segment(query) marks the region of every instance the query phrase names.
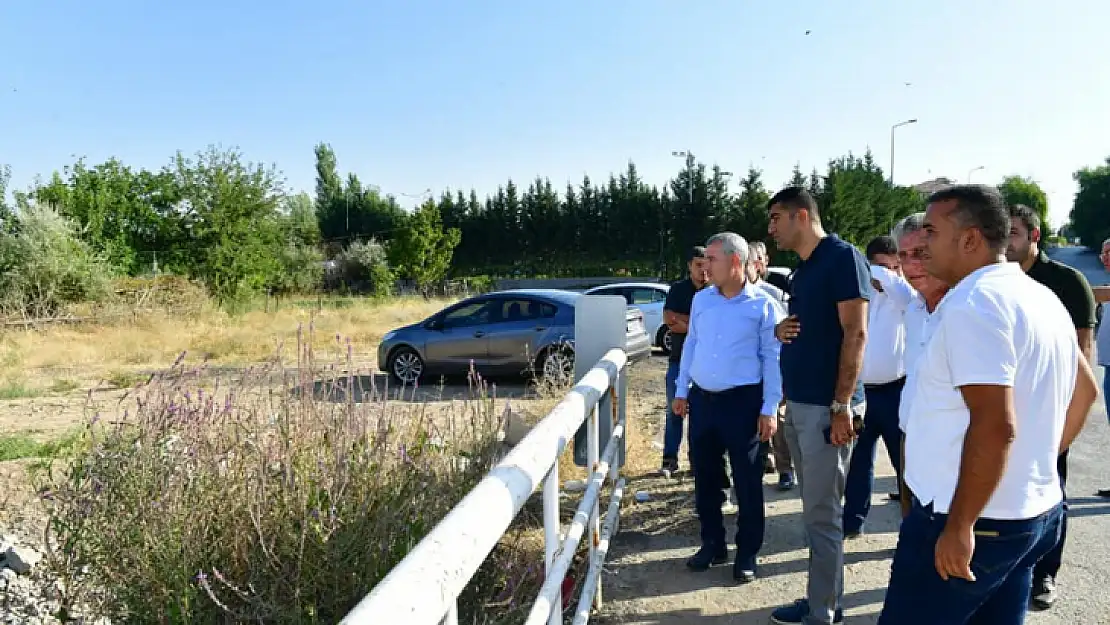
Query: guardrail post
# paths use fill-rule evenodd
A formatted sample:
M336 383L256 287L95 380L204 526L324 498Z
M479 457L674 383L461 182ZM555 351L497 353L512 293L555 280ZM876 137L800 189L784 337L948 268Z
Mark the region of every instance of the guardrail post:
M580 380L611 349L625 349L626 345L628 303L622 296L600 295L588 295L580 298L575 305L575 381ZM586 423L575 434L574 461L578 467L592 467L588 457ZM603 449L607 446L614 424L608 419L600 419L598 448ZM610 393L605 393L602 398L601 404L602 414L609 414ZM623 464L625 458L623 440L615 461Z
M591 411L588 421L587 435L588 449L589 473L591 477L598 472L600 459L599 436L600 409L599 405L595 405ZM593 562L596 557L598 545L600 541L600 532L599 503L595 500L591 510L588 527L590 540L588 547L588 562ZM593 599L594 603L600 605L600 583L598 587L599 591Z
M544 481L542 501L545 543L545 577L552 574L553 566L556 554L562 542L560 535L559 480L559 467L557 459ZM560 593L554 602L548 621L548 625L562 625L562 597Z
M625 423L625 435L627 438L628 424L626 420L625 401L627 385L627 378L626 371L623 370L617 373L617 379L614 380L613 387L618 394L616 405L617 409L614 418L614 428L619 423ZM621 463L615 462L611 463L609 470L609 478L610 484L615 488L621 474L620 470L623 465L623 460ZM616 535L618 531L619 523L619 507L618 512L615 518L611 534ZM626 448L622 445L620 450L618 450L618 454L622 455Z

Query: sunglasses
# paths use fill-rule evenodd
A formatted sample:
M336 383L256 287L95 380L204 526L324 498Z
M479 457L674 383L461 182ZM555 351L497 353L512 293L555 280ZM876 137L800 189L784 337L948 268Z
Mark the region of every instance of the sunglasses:
M924 258L925 250L922 248L912 248L914 249L899 251L899 259L909 259L920 260Z

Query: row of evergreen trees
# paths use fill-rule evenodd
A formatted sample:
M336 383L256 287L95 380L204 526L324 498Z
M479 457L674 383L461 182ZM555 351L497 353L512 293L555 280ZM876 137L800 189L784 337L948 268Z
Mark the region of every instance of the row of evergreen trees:
M483 199L473 190L444 191L437 201L429 201L420 210L435 210L445 229L461 233L451 266L452 275L478 274L572 276L624 274L653 275L666 268L673 274L684 251L718 230L733 230L751 240L766 240L766 202L780 184L766 182L761 171L752 167L736 182L717 166L709 167L690 154L685 165L663 189L644 182L633 162L622 172L600 182L587 178L558 190L548 178L538 177L523 186L511 180ZM830 161L823 173L814 169L808 176L798 167L782 185L806 185L817 198L826 228L858 244L887 231L895 220L922 207L922 195L910 187L893 186L886 178L869 151L860 158L850 154ZM394 199L364 187L353 173L344 182L339 175L335 153L325 144L316 147L317 165L316 208L323 238L338 242L370 237L390 241L403 229L404 214Z

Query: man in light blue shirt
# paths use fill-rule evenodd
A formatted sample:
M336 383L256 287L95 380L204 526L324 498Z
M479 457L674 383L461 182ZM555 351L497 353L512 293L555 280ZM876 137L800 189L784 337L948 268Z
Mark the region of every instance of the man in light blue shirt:
M727 561L727 546L720 504L720 457L727 451L738 505L734 580L744 583L755 580L757 555L762 546L764 533L763 468L762 444L771 439L777 427L777 411L783 396L779 360L780 344L773 331L783 315L777 303L745 279L749 252L747 242L736 233L725 232L708 239L706 255L711 286L699 291L694 298L677 381L673 411L680 415L689 415L689 442L695 482L695 503L701 526L702 548L686 562L689 568L698 572Z

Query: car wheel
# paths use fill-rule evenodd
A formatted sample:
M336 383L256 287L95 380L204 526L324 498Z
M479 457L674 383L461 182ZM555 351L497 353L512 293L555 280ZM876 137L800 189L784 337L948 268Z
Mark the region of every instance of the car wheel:
M393 378L398 382L407 385L416 384L424 373L424 362L416 351L408 347L402 347L395 350L390 357L388 369Z
M574 372L574 354L572 350L565 348L554 348L545 352L541 358L538 369L542 378L546 381L558 384L566 384L573 380Z
M664 355L669 355L672 348L672 331L664 326L660 333L661 335L658 341L658 344Z

